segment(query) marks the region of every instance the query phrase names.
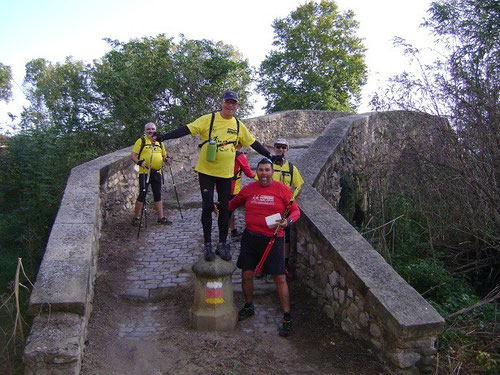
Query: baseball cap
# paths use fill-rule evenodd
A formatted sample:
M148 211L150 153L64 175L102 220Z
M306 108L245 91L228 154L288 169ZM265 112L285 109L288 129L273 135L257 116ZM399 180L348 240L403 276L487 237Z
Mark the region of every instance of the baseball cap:
M231 100L231 99L236 101L237 103L238 101L238 94L234 91L225 91L223 95L223 100Z
M278 144L285 145L288 147L289 147L289 145L288 141L284 138L277 138L274 143L274 145Z

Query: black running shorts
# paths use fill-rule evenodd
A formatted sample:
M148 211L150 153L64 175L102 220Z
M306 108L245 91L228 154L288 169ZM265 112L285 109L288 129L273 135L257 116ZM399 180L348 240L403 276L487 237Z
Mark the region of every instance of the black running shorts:
M237 263L237 267L243 270L254 270L259 262L271 238L263 235L251 232L245 229L242 235L241 242L241 248ZM262 271L264 273L272 275L283 275L285 271L284 253L283 242L283 237L277 237L271 250L264 264Z

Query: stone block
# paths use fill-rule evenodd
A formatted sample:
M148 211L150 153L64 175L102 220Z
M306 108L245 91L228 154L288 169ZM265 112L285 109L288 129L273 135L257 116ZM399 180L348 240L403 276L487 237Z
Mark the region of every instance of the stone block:
M340 276L339 280L340 284L341 287L345 287L346 286L345 277L341 275Z
M323 309L326 314L330 319L335 320L335 312L331 305L326 304Z
M325 288L325 293L328 299L332 299L333 297L333 290L330 284L327 284Z
M351 290L353 289L348 288L347 291L347 296L349 299L353 299L354 295L353 291Z
M368 327L369 317L367 313L365 312L364 312L360 314L358 322L359 322L360 326L364 328Z
M92 264L89 260L84 258L64 259L49 259L44 258L38 272L37 279L30 297L29 306L29 311L31 315L36 315L42 311L61 311L70 312L81 315L85 315L87 307L89 301L92 278L91 268Z
M345 301L345 291L343 289L339 289L338 296L338 300L340 304L343 304Z
M413 352L408 352L398 351L394 353L389 353L388 356L393 364L397 367L403 369L415 366L421 359L421 355L417 353Z
M334 271L329 275L329 281L331 286L336 286L338 282L339 278L339 276L338 272Z
M24 351L25 375L44 375L53 374L60 375L79 374L83 350L84 325L83 318L79 315L67 313L53 313L39 315L34 319L30 334L27 340Z
M348 316L354 321L358 321L359 310L357 306L353 303L351 303L351 304L347 310Z
M208 262L203 259L198 260L193 266L192 269L195 274L194 302L190 310L190 321L195 329L201 331L229 331L235 329L238 319L238 312L233 300L233 288L231 276L237 267L231 262L222 260L217 256L214 261Z
M377 338L381 336L382 332L379 326L375 323L371 323L370 326L369 331L370 329L370 333L373 337L377 337Z

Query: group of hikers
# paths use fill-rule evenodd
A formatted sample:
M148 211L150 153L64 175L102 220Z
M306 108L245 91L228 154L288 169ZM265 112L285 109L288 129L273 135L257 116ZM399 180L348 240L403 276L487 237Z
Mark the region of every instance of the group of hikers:
M233 238L241 237L241 245L237 265L242 271L242 286L245 304L239 312L239 320L255 315L253 300L253 281L257 267L265 275L271 275L275 283L284 313L278 335L286 337L291 333L292 325L287 277L290 273L288 261L290 252L290 226L300 218L300 211L295 200L304 182L298 170L285 156L290 146L285 138L277 138L274 144L274 154L270 152L256 140L246 127L235 115L238 105L238 94L234 91L224 91L220 110L200 117L189 124L163 134L157 133L155 123L145 124L145 135L137 140L132 150L131 159L139 166L139 194L136 202L132 224L141 227L141 216L149 184L152 189L157 216L157 223L167 225L172 223L164 215L161 197L162 165L169 162L163 141L188 135L201 137L200 152L195 169L198 173L202 202L202 213L201 217L204 239L204 260L211 262L217 255L226 262L232 259L230 246L227 240L229 229ZM240 147L250 147L263 156L258 162L254 173ZM240 207L245 207L245 230L240 234L235 226L233 211ZM218 217L219 241L214 251L211 237L212 215L215 210ZM257 180L241 187L242 173ZM214 189L216 189L218 201L214 202Z

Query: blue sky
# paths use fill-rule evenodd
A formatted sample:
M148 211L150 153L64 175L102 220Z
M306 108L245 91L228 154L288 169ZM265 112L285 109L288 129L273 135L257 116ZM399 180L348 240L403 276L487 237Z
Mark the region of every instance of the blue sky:
M170 37L175 37L181 34L190 39L208 39L234 45L249 61L251 65L257 67L270 50L273 37L272 21L277 18L283 18L307 1L285 0L222 1L218 0L91 0L82 1L64 0L0 0L0 62L11 66L14 77L14 99L10 104L0 103L0 128L8 121L7 111L19 115L23 102L22 92L16 84L21 85L24 77L24 65L32 59L42 57L52 62L63 62L67 56L87 62L100 58L109 48L103 37L124 41L163 33ZM377 1L359 0L337 0L340 10L352 9L360 23L358 35L363 38L367 49L366 60L369 70L369 80L363 91L363 100L358 112L369 111L368 101L372 94L388 77L402 71L407 65L401 51L392 46L392 37L400 36L420 47L432 45L427 30L418 27L425 17L430 0L381 0ZM256 102L254 115L263 114L261 108L264 104L261 97L255 97Z

